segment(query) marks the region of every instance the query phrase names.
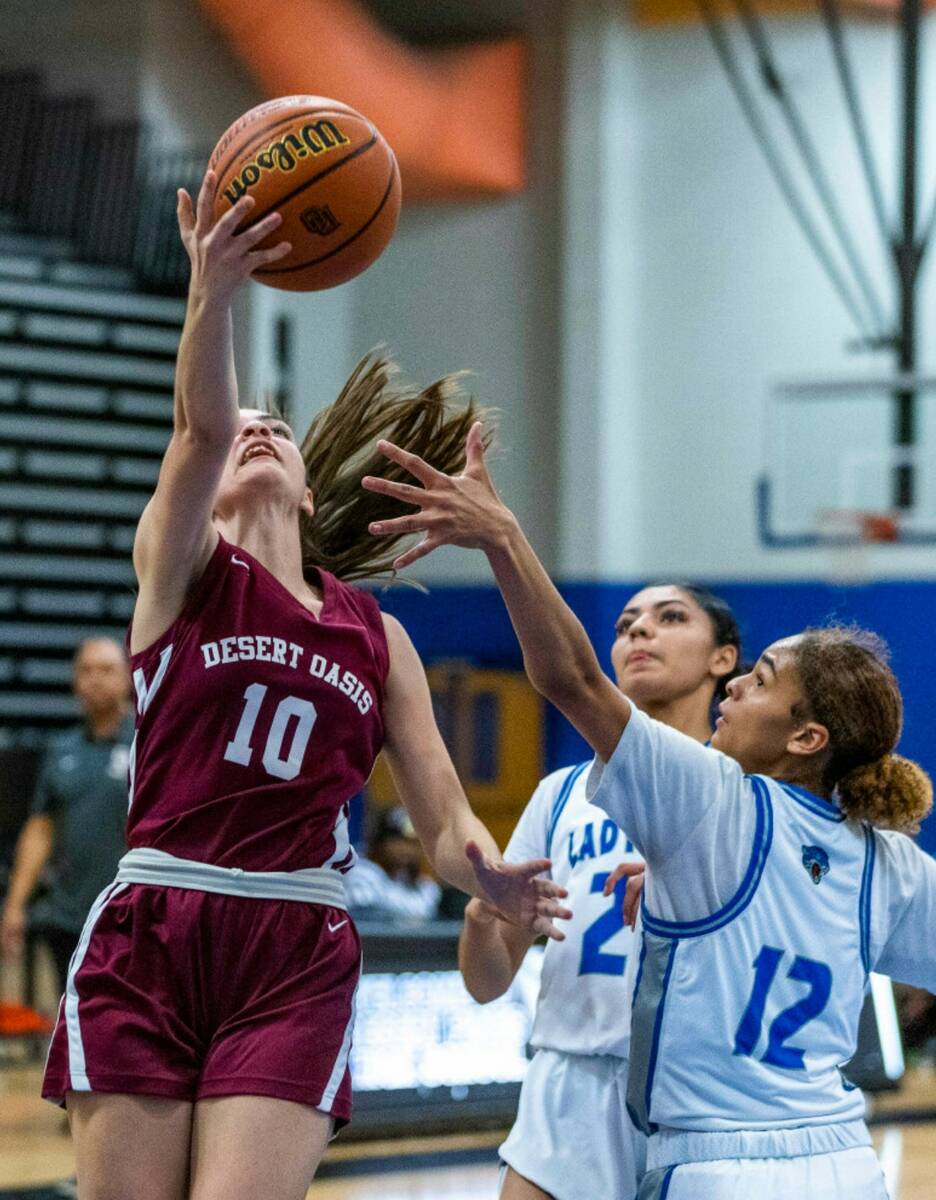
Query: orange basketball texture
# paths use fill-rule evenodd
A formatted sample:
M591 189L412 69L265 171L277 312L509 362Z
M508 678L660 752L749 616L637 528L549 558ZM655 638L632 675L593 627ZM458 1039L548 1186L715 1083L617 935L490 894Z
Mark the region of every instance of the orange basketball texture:
M288 256L253 274L259 282L284 290L311 291L334 287L358 275L376 260L390 241L397 224L401 202L401 183L395 155L379 132L365 117L338 101L316 96L289 96L264 103L248 111L228 128L212 152L208 165L219 177L213 217L218 220L244 194L252 195L257 203L241 227L246 230L274 210L282 213L283 224L259 246L266 249L286 240L293 246Z

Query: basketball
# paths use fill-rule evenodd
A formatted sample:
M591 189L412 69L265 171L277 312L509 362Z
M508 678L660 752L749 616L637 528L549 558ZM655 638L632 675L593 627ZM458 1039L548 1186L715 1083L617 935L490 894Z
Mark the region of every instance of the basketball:
M246 194L257 202L241 228L247 229L275 210L283 216L283 223L259 248L265 249L287 240L293 247L288 256L254 273L253 278L275 288L296 291L313 291L336 287L361 273L379 257L395 232L401 204L400 174L393 151L373 124L346 104L318 96L290 96L266 102L248 111L226 130L208 160L218 179L213 218L217 220Z

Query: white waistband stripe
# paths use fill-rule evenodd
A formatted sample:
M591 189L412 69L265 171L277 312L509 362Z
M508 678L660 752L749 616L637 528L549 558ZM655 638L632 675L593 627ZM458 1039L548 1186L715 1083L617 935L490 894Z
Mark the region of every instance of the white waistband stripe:
M805 1157L837 1152L871 1145L871 1139L865 1122L859 1119L853 1121L756 1130L696 1132L662 1128L649 1138L647 1153L647 1171L692 1162L720 1160Z
M152 848L141 848L128 851L119 862L116 882L178 888L258 899L274 899L321 904L346 910L344 883L341 876L329 868L308 868L292 872L257 872L225 867L180 858Z

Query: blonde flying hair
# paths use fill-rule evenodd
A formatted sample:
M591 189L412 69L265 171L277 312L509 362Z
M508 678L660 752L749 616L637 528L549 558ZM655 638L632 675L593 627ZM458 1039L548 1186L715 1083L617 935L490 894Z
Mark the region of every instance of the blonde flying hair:
M465 465L467 433L477 419L485 422L484 444L487 449L493 438L492 413L476 405L463 389L461 375L447 375L420 391L400 383L397 365L377 352L359 361L335 402L314 417L300 447L315 505L314 516L300 515L300 530L304 574L308 577L321 567L346 582L392 574L392 565L404 536L374 536L368 530L370 523L416 512L414 508L395 499L362 489L360 480L367 474L403 482L416 483L408 473L376 451L376 440L384 438L416 454L445 474L459 473Z

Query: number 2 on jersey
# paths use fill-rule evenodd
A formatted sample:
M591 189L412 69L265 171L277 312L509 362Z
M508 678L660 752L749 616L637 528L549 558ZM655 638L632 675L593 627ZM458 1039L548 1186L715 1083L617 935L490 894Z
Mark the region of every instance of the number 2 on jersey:
M311 701L288 695L278 704L272 720L262 758L263 768L272 776L286 780L294 779L299 773L311 733L317 717L316 708ZM255 726L268 689L266 685L255 683L247 687L244 694L245 705L234 738L226 745L224 760L246 766L250 764L254 753L251 742ZM294 716L297 720L288 753L283 756L283 745L289 723Z
M606 953L602 948L612 937L624 928L623 905L627 882L625 878L617 884L611 899L611 906L586 928L583 935L579 974L623 975L627 955ZM590 894L602 893L610 872L597 872L591 880Z
M804 1050L784 1044L824 1009L831 993L832 979L831 970L825 963L796 955L786 977L807 984L810 989L804 997L778 1014L770 1025L767 1048L760 1061L787 1069L804 1069ZM785 951L764 945L754 960L755 979L750 998L735 1035L734 1054L752 1056L760 1036L767 999Z

